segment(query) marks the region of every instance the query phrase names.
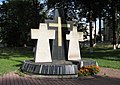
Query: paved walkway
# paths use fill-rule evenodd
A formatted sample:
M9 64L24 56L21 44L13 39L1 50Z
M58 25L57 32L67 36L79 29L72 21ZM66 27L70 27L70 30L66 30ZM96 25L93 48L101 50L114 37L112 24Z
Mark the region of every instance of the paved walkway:
M16 74L13 72L8 74L7 74L2 77L0 77L0 85L120 85L120 76L114 77L116 76L106 77L108 76L104 76L102 75L101 77L101 73L97 76L93 77L81 78L69 79L65 79L49 78L41 78L25 77L21 77ZM108 72L106 71L110 69L104 69L103 72Z

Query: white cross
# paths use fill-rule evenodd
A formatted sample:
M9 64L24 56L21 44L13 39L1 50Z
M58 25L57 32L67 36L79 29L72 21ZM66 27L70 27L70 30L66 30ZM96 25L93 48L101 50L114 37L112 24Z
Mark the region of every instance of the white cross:
M31 38L34 39L38 39L37 42L36 54L35 58L35 62L52 62L50 50L49 39L55 39L55 30L48 30L47 24L45 23L40 23L39 28L40 29L31 29Z
M58 27L58 46L62 46L62 27L65 27L70 28L70 24L61 24L61 17L58 17L58 23L49 23L49 26L52 27Z
M79 41L82 41L83 39L83 32L77 32L77 27L73 27L73 31L71 31L69 35L68 33L66 37L68 41L69 40L70 40L69 45L68 56L68 60L80 60L81 58L79 45Z

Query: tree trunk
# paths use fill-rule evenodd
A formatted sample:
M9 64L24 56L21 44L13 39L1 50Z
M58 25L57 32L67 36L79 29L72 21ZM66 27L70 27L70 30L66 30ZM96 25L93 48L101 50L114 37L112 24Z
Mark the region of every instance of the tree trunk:
M38 4L38 0L33 0L34 12L35 10L34 14L35 12L35 16L36 20L35 18L35 24L36 26L34 27L38 28L39 26L39 15Z
M101 13L99 16L99 40L101 43Z
M115 3L114 5L115 2L113 0L112 5L112 21L113 25L112 23L113 27L113 49L116 49L116 35L115 30L116 32L115 26L116 22L115 24Z
M92 38L92 21L90 21L90 47L93 47Z
M95 27L94 38L94 47L96 44L96 18L94 22L95 22Z
M92 35L92 12L91 7L91 3L90 1L89 10L89 25L90 37L90 52L93 52L93 48Z

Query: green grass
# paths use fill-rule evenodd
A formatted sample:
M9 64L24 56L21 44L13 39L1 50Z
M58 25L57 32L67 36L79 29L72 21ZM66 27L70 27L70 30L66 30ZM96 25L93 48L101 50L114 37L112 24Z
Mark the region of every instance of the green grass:
M101 67L106 67L111 68L120 69L120 61L114 61L102 59L95 59Z
M113 50L112 46L108 45L110 46L104 45L105 46L101 45L103 46L99 45L101 46L97 46L93 48L93 52L91 53L90 54L89 47L87 47L81 48L82 58L89 58L97 61L99 65L99 66L103 67L107 67L111 68L120 69L120 49Z
M0 75L3 75L9 72L14 71L18 71L18 70L21 66L24 60L33 59L34 53L33 55L32 48L0 48ZM82 58L87 58L96 60L98 62L99 66L112 68L119 69L120 69L120 49L114 50L113 49L111 46L105 45L101 45L103 46L97 46L93 48L93 53L90 53L89 51L89 47L87 47L81 48L81 52Z
M29 48L30 49L26 48L0 48L0 75L3 75L12 71L17 71L21 66L24 60L31 59L33 57L33 53L31 49Z

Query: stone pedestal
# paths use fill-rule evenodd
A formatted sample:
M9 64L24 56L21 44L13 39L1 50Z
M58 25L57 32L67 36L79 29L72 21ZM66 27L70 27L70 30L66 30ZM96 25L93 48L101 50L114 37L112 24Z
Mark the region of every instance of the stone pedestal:
M74 65L75 64L79 67L77 68L81 68L83 66L98 66L98 64L95 60L87 59L82 58L81 60L72 61Z
M83 66L89 66L91 65L98 66L98 63L96 61L87 59L80 59L82 60L73 61L57 60L53 60L53 62L43 63L35 63L34 61L30 60L25 60L21 69L25 72L30 73L33 75L36 75L40 77L48 77L65 78L78 77L78 69L82 67Z
M76 76L78 71L77 65L73 64L71 64L73 63L68 61L62 60L58 60L60 61L56 60L52 61L54 62L44 63L34 63L34 61L29 60L25 60L23 65L22 68L23 71L26 72L30 73L35 74L46 76L49 76L47 75L52 76L56 76L54 75L58 76L62 75L60 76L69 76L71 75L74 76L72 75Z

